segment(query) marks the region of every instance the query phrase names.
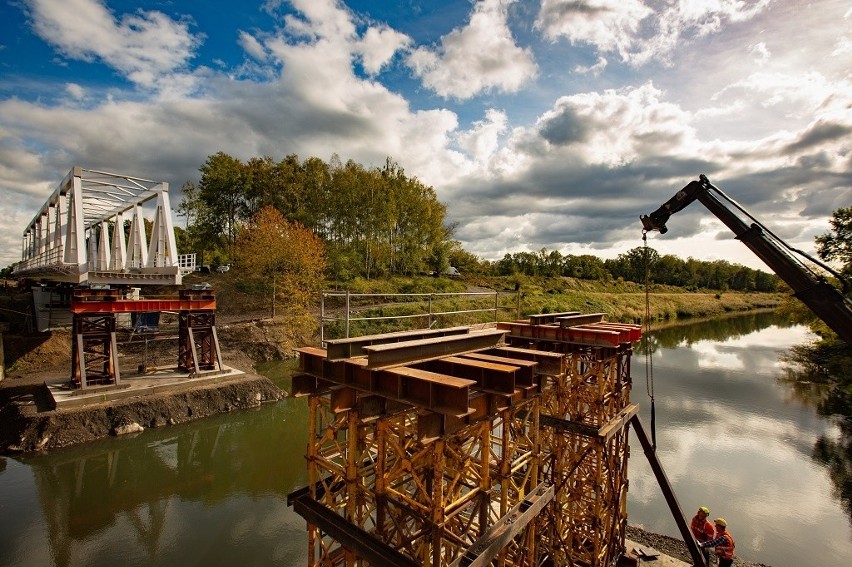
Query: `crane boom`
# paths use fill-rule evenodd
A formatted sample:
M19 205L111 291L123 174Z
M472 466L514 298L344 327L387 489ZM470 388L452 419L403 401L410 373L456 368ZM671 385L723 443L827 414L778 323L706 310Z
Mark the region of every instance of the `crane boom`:
M698 179L691 182L655 211L640 217L645 232L657 230L664 235L667 231L666 223L670 216L697 200L719 219L756 255L794 291L793 295L802 301L844 341L852 346L852 302L822 277L817 275L791 254L789 246L756 222L749 225L724 202L718 198L717 194L731 201L721 190L711 184L705 175L701 175Z

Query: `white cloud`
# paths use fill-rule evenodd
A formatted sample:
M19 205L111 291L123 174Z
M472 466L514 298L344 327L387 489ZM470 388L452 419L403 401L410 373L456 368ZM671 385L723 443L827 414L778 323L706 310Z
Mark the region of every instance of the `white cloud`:
M822 107L824 112L830 108L842 111L849 108L850 95L838 95L838 93L849 93L852 83L845 80L833 81L817 71L810 71L798 74L771 71L750 73L746 78L731 83L712 95L712 100L725 100L742 93L750 99L753 104L765 107L783 107L787 116L809 116Z
M594 65L588 66L583 66L579 65L575 66L574 71L580 74L591 74L595 76L599 75L607 68L608 62L606 58L600 55Z
M442 38L440 47L435 49L420 47L409 56L407 63L426 86L442 97L466 99L480 93L494 89L505 92L515 92L537 75L537 68L531 50L516 46L507 22L507 6L514 1L482 0L476 4L467 26L456 29Z
M238 36L238 43L245 52L255 59L261 61L265 60L267 56L266 50L258 39L251 34L240 29Z
M840 37L837 41L833 50L831 53L832 56L840 56L852 54L852 41L847 37Z
M767 8L773 0L757 0L749 3L738 0L667 1L652 3L639 0L542 0L535 26L543 31L545 37L553 41L563 37L575 44L589 44L604 53L617 53L624 62L641 65L653 59L666 62L673 51L696 38L720 31L726 23L742 22L751 19Z
M761 66L767 63L771 56L771 54L769 50L764 42L758 42L760 43L753 44L749 46L749 52L754 56L754 60L757 65Z
M66 92L73 98L77 100L82 100L85 96L85 89L78 84L74 83L66 83L65 88Z
M547 38L555 40L564 35L572 42L593 44L605 52L614 52L624 55L631 47L639 30L641 22L652 14L652 10L639 0L542 0L540 11L535 25L542 30Z
M86 61L98 60L118 71L131 81L141 86L154 87L163 76L181 68L193 57L195 49L201 44L201 37L190 34L188 22L176 22L161 12L139 10L134 14L125 14L119 18L100 0L64 0L60 2L48 0L25 0L34 31L66 57Z
M494 109L488 109L485 120L474 122L471 129L465 132L460 132L457 138L458 144L472 156L475 162L484 163L495 153L499 146L499 136L507 130L508 118L505 112Z
M411 38L386 26L373 26L368 29L358 46L364 68L368 74L375 75L379 73L384 65L388 63L397 51L408 47L411 43Z
M336 0L289 0L294 8L303 15L302 19L289 14L285 19L288 30L296 36L313 37L321 37L327 40L345 42L351 41L356 35L356 29L351 12Z
M536 127L541 136L555 148L570 148L570 152L585 163L615 165L632 161L642 156L668 154L679 151L691 143L695 133L689 128L690 116L675 105L665 102L662 92L649 83L638 88L583 93L560 98L552 109L541 116Z

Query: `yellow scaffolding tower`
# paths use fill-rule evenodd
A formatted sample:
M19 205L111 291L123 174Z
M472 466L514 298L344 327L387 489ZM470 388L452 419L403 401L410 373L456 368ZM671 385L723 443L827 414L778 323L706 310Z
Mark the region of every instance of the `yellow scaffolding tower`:
M442 566L498 565L507 567L549 565L612 566L623 552L626 521L627 423L636 407L629 404L631 341L638 329L618 335L619 346L599 347L515 337L510 330L435 337L431 332L377 335L329 342L328 349L300 348L300 374L293 378L294 394L308 396L311 423L307 452L309 486L290 495L289 501L308 522L309 566L413 565Z

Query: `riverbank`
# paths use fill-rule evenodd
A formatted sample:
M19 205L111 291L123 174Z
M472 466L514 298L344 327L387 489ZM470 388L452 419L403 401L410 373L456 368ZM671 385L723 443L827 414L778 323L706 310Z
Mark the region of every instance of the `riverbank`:
M651 547L663 554L692 565L691 557L687 549L685 544L682 540L659 534L648 532L638 526L628 525L626 531L627 539L631 540L641 545ZM748 561L735 555L733 566L736 567L771 567L763 563Z
M147 394L74 407L56 409L48 387L68 384L70 374L71 336L69 331L56 331L39 336L17 360L0 383L0 455L51 450L89 442L112 435L119 435L186 422L276 401L287 395L270 380L254 372L254 361L282 357L293 349L287 331L267 322L247 322L222 328L222 353L225 364L242 372L212 380L164 380L158 390L169 389L165 392ZM161 341L148 344L123 345L119 358L124 377L134 376L139 363L145 362L149 367L177 363L176 341ZM147 381L157 383L156 374Z
M256 407L263 403L276 401L287 395L266 378L251 374L242 374L202 385L187 379L183 385L171 384L169 392L155 393L68 408L54 409L48 385L64 383L67 379L47 379L35 383L31 380L5 380L0 383L0 454L10 454L52 450L93 441L112 435L121 435L140 432L146 429L178 424L228 412Z

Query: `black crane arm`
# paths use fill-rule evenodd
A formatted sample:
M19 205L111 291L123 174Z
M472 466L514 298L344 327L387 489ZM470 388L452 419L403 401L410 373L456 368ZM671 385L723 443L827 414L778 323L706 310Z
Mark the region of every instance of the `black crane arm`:
M852 302L823 278L815 274L790 253L789 246L757 223L747 224L727 205L717 197L716 193L729 200L721 190L711 184L705 175L701 175L698 180L691 182L654 212L640 217L645 232L657 230L664 235L667 231L666 223L670 216L697 200L719 219L756 255L794 291L793 295L802 301L844 341L852 345Z

